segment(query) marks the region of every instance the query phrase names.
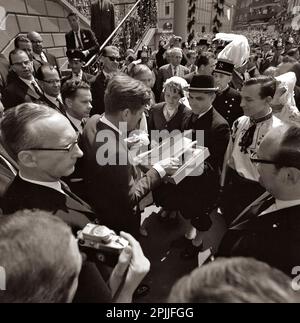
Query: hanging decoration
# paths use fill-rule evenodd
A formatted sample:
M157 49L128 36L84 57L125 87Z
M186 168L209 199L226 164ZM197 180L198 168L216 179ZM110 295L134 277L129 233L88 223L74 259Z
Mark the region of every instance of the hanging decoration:
M216 13L214 18L213 21L213 30L212 30L215 34L219 33L219 30L222 26L221 17L225 16L224 15L224 6L225 0L215 0L214 3L214 9Z
M196 16L195 18L196 12L196 0L187 0L189 1L188 16L188 22L187 26L188 34L188 40L186 40L190 43L193 40L195 36L195 32L194 28L196 21Z

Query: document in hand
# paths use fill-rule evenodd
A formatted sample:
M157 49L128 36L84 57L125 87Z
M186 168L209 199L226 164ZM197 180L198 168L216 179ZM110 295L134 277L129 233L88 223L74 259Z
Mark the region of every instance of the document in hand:
M178 168L172 176L167 176L164 181L177 185L187 176L198 176L202 175L204 168L204 162L210 155L208 148L197 145L197 141L193 141L189 138L189 133L180 133L165 139L158 145L149 151L143 153L135 157L135 161L138 161L141 165L148 166L152 166L162 160L169 158L177 158L180 162Z

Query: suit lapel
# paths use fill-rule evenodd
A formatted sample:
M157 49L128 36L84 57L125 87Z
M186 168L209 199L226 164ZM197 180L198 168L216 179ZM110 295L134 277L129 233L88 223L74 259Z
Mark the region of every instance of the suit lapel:
M90 213L94 214L94 213L89 205L72 192L70 190L66 184L62 181L60 181L63 189L65 191L66 195L66 205L68 208L69 209L76 210L81 212Z
M171 64L169 64L169 66L167 70L168 78L171 78L173 76L173 72Z
M19 78L17 78L17 83L18 81L19 86L22 90L23 92L24 90L25 95L29 95L29 96L34 98L38 100L39 98L40 100L40 96L35 92L26 84Z

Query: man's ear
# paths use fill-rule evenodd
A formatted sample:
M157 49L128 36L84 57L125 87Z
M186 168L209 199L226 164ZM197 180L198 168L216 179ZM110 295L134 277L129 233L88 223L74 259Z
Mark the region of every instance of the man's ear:
M72 100L70 98L66 98L64 103L66 103L64 104L68 107L66 108L72 108Z
M32 168L36 167L36 158L34 154L30 151L22 151L18 153L18 159L19 163L28 168Z
M129 120L130 115L130 111L128 108L126 109L121 112L122 120L126 122Z
M267 103L270 105L273 100L273 97L269 96L266 98Z

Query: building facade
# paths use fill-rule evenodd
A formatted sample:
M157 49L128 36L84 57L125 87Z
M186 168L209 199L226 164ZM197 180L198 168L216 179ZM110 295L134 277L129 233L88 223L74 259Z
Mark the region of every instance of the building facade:
M285 14L287 10L288 3L295 2L297 1L277 0L238 0L236 6L233 28L235 30L254 30L269 29L277 30L281 28L281 19Z
M205 33L211 33L213 26L213 20L215 16L214 3L216 2L213 0L197 0L196 3L195 22L194 28L196 37L200 37ZM174 0L158 0L158 27L160 31L172 31L174 24ZM224 6L224 16L219 20L222 22L222 26L220 29L221 32L229 32L232 30L233 22L237 0L226 0ZM187 0L181 0L184 1L189 1Z

